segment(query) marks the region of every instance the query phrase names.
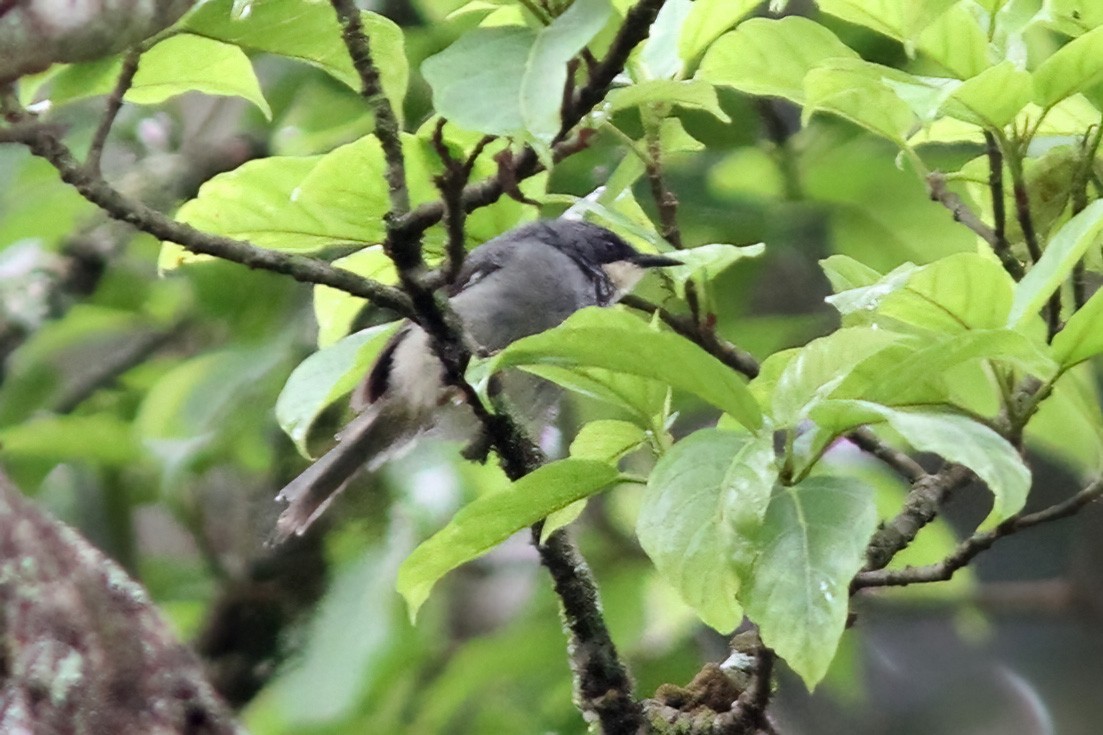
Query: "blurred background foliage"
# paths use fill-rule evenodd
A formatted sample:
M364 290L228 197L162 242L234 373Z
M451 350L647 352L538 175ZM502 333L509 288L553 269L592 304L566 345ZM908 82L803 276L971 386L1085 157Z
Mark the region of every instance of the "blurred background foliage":
M453 446L425 445L349 492L322 530L275 552L263 546L277 512L271 497L306 463L276 424L272 407L291 370L319 344L311 292L289 279L224 263L199 262L158 277L159 244L108 221L22 148L0 146L0 439L4 468L37 501L82 531L143 581L184 639L192 639L254 733L580 733L554 597L525 539L516 539L446 578L412 627L393 585L397 564L465 502L506 483L497 466L464 463ZM1004 542L961 579L860 604L861 625L847 633L832 672L813 696L786 675L776 713L786 733L1094 733L1103 718L1101 516L1097 511ZM801 128L798 109L721 88L720 104L731 123L700 110L680 109L676 116L705 150L668 157L669 184L678 197L682 235L687 244L766 242L764 257L742 261L711 282L708 296L721 334L760 358L828 332L839 320L822 300L831 290L816 261L833 253L845 253L880 271L975 249L975 238L936 203L893 145L838 119L818 116ZM323 154L370 132L372 119L356 92L310 65L257 52L252 59L271 113L239 98L186 95L155 105L125 105L103 164L109 177L153 205L168 208L195 195L201 181L257 157ZM704 628L658 579L632 536L640 488L626 485L593 500L574 527L601 585L608 623L644 694L665 682L685 682L706 661L725 657L726 641ZM365 5L402 25L410 73L403 114L413 130L434 113L420 64L506 2L465 4L464 0L379 0ZM1053 452L1035 457L1038 505L1053 500L1097 449L1063 412L1051 420ZM585 196L604 184L623 156L622 140L606 133L553 170L548 191ZM914 68L901 43L817 13L811 3L792 2L788 12L810 14L871 61ZM988 510L986 497L962 492L927 548L910 551L917 563L932 561ZM74 100L53 113L76 140L90 141L103 99ZM559 421L564 446L586 420L619 417L614 408L572 396ZM903 493L898 481L856 454L833 459L863 470L889 513ZM952 171L981 154L979 145L927 146L924 160ZM1081 416L1086 427L1099 426L1097 385L1085 369ZM705 407L688 400L677 406L687 427L712 417ZM656 218L645 180L634 191L640 207ZM637 138L641 123L626 109L616 123ZM1040 29L1028 43L1053 46L1054 32ZM538 212L507 201L514 218L532 219ZM86 75L73 98L97 91ZM370 312L356 317L365 324L385 318Z

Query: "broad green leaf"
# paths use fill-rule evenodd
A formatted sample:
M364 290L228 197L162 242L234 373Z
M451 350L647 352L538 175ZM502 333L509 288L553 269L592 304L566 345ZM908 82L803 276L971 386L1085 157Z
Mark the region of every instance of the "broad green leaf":
M1007 325L1014 327L1036 314L1072 271L1076 263L1097 240L1103 228L1103 201L1095 201L1061 227L1046 245L1042 257L1016 286Z
M969 468L988 485L994 496L993 508L986 520L980 525L982 529L991 528L1022 510L1031 484L1031 473L1016 450L1008 441L991 429L964 416L942 413L918 412L897 410L869 402L858 402L861 408L877 413L915 449L939 454L948 461L964 465Z
M1026 437L1029 445L1059 459L1082 476L1096 476L1103 468L1103 404L1096 383L1096 375L1090 365L1081 364L1070 369L1059 378L1048 397L1041 403L1037 412L1026 427Z
M741 20L761 4L761 0L695 0L689 13L684 22L678 42L678 50L682 60L688 63L694 60L703 52L722 34Z
M1063 46L1046 59L1033 71L1035 102L1044 107L1049 107L1062 100L1097 84L1103 79L1103 28L1096 28Z
M943 108L947 114L962 120L992 129L999 129L1011 123L1023 108L1031 101L1032 89L1032 80L1029 73L1020 69L1010 61L1005 61L964 82L953 91Z
M696 278L706 281L716 278L721 272L739 260L761 256L766 251L763 242L747 246L737 246L729 244L709 244L678 251L675 257L685 265L669 267L664 271L682 288L689 279Z
M231 171L216 176L202 185L196 198L184 204L177 212L176 219L200 230L246 240L260 246L295 251L308 251L346 240L338 233L330 229L326 211L306 212L294 204L294 193L305 177L321 160L320 156L302 158L292 157L271 157L250 161ZM204 257L190 254L178 245L164 242L158 264L161 271L171 270L185 263Z
M613 463L644 445L648 439L644 430L636 424L626 421L610 419L601 419L584 424L570 445L569 454L572 458L597 460Z
M882 326L905 325L923 330L953 334L972 329L993 329L1005 326L1012 302L1014 282L995 259L972 253L961 253L946 257L926 266L901 269L887 275L876 284L830 296L826 299L846 316L853 315Z
M702 80L684 80L659 79L644 82L610 92L607 98L609 112L640 106L671 105L706 110L725 123L731 120L720 106L714 85Z
M365 300L334 288L319 285L314 287L314 313L318 326L318 346L323 349L349 334L350 329L367 304ZM380 246L370 246L350 255L333 261L333 265L365 277L388 284L398 281L393 262Z
M617 470L605 462L576 459L564 459L541 467L512 484L511 488L482 496L458 512L444 528L416 548L400 567L397 580L397 590L406 600L412 620L428 595L433 585L449 571L479 556L519 531L576 501L598 492L617 480Z
M907 137L920 121L914 109L915 101L910 104L901 95L899 86L895 89L889 84L905 85L914 92L921 92L929 98L924 106L934 108L939 107L941 92L923 84L904 72L854 58L827 59L804 77L804 108L802 116L806 121L815 111L825 111L842 117L905 148Z
M754 18L743 22L738 29L719 38L708 50L695 77L719 85L730 86L750 94L782 97L801 105L805 103L805 76L825 60L835 58L858 58L858 54L844 44L822 25L798 16L791 16L778 20Z
M852 23L864 26L904 42L908 46L913 46L916 39L923 30L958 1L956 0L924 0L913 2L901 2L897 0L815 0L822 11Z
M916 47L921 54L933 60L958 79L968 79L981 73L991 65L988 56L988 37L967 3L958 3L933 21L918 36Z
M514 342L492 360L493 370L511 366L546 365L557 367L596 367L662 381L676 389L688 391L730 414L751 430L757 430L762 422L760 410L745 385L736 374L711 355L687 340L675 334L650 328L645 322L619 310L594 307L578 311L555 329Z
M757 623L764 643L779 654L811 689L825 676L845 627L849 606L849 583L865 562L865 547L878 522L872 490L856 479L816 476L790 487L777 487L770 501L756 544L760 553L739 596L751 620Z
M1073 314L1053 340L1053 349L1055 357L1064 370L1103 352L1103 289L1098 289L1084 305Z
M524 366L526 371L550 381L576 393L602 401L623 409L631 414L634 421L641 427L650 425L651 418L660 411L667 393L666 387L658 380L598 368L570 367L548 364L531 364Z
M271 53L302 61L321 69L357 91L361 88L361 80L350 60L335 13L329 4L297 0L256 0L240 4L233 0L212 0L201 5L184 20L184 31L233 44L244 49ZM373 61L379 70L384 91L400 116L409 74L402 31L394 22L376 13L363 12L361 16L370 44Z
M636 530L641 544L662 576L711 628L727 633L738 626L743 614L735 598L755 555L754 539L767 510L770 494L777 475L771 438L765 431L759 438L711 429L698 431L676 444L657 463L650 476Z
M1103 6L1093 0L1044 0L1043 7L1038 21L1043 22L1061 32L1073 36L1078 36L1088 31L1103 25Z
M772 416L779 425L794 426L806 416L808 410L819 400L826 398L845 381L851 370L865 359L887 348L898 340L899 336L888 331L858 327L841 329L807 344L792 357L779 376L772 392ZM754 383L759 383L761 376Z
M831 284L835 293L871 286L882 278L882 274L849 256L841 255L833 255L819 261L820 265Z
M1044 344L1039 344L1019 332L1007 329L972 330L938 339L928 346L914 351L901 360L895 354L893 363L877 364L872 359L855 370L866 382L859 387L857 381L845 383L834 396L841 398L858 398L888 405L901 405L927 403L942 399L939 394L932 395L930 381L941 377L957 366L979 360L996 361L1016 366L1027 373L1045 380L1055 375L1057 366Z
M644 78L657 79L665 79L681 76L684 65L679 53L679 40L685 23L693 7L693 0L667 0L660 7L657 15L649 30L648 37L638 55L638 62Z
M566 83L568 63L604 26L613 11L607 0L576 0L567 11L539 31L520 26L508 26L473 29L445 50L423 62L422 72L432 91L436 111L462 127L489 134L515 135L527 132L542 142L549 143L559 129L560 94L548 94L548 90L561 90Z
M171 97L188 92L195 91L213 95L242 97L255 105L271 120L272 112L262 93L251 63L241 49L232 45L190 34L180 34L164 39L142 55L131 88L124 99L139 104L157 104Z
M84 461L103 466L124 467L135 463L139 455L139 448L130 423L108 412L87 415L44 416L0 429L0 441L8 461L24 459L48 460L60 463L65 462Z
M307 444L311 427L323 410L350 392L364 377L378 353L397 326L389 324L366 329L351 335L326 348L314 353L296 367L287 380L276 402L275 410L277 421L305 457L310 456Z

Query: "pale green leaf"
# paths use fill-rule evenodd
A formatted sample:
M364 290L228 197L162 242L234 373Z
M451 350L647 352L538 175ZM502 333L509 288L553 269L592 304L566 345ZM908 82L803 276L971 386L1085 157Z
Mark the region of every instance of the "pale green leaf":
M698 614L704 622L720 632L728 632L737 627L743 615L735 597L755 555L754 538L763 519L777 474L771 437L765 432L760 438L716 430L701 430L680 441L660 459L651 474L637 525L639 541L662 576Z
M202 4L186 18L183 25L188 32L233 44L245 49L271 53L302 61L321 69L357 91L362 81L351 62L347 48L341 40L341 30L332 7L326 3L297 0L262 0L238 4L233 0L211 0ZM365 30L369 37L373 60L380 71L381 84L397 113L401 114L409 74L402 30L393 21L376 13L363 12L361 16Z
M762 422L759 407L737 374L700 347L673 333L652 329L643 321L623 311L593 307L578 311L556 328L513 343L495 357L492 364L495 370L510 366L542 365L576 368L601 368L662 381L675 389L688 391L724 410L752 430L757 430Z
M1103 228L1103 201L1095 201L1061 227L1048 242L1041 258L1015 287L1014 298L1006 324L1013 327L1036 314L1072 271L1076 263L1097 240Z
M277 421L303 455L310 457L307 442L311 428L322 411L348 393L363 379L378 353L395 330L397 325L389 324L362 330L314 353L296 367L287 380L276 402L275 410Z
M270 120L272 112L262 93L251 63L241 49L232 45L190 34L179 34L164 39L142 55L130 89L124 99L139 104L157 104L177 95L194 91L212 95L241 97L252 103Z
M1038 66L1033 72L1035 100L1042 107L1049 107L1062 100L1097 84L1103 79L1103 26L1088 32L1057 50Z
M704 110L710 113L723 122L729 122L730 119L720 106L714 85L702 80L679 80L660 79L647 81L624 88L614 90L606 97L610 112L639 106L673 105Z
M712 42L746 16L761 4L761 0L695 0L682 28L678 43L679 54L684 62L690 62L706 50Z
M958 1L956 0L924 0L912 2L900 2L900 0L815 0L822 11L857 25L862 25L911 45L923 30Z
M648 439L644 430L636 424L626 421L610 419L602 419L589 422L582 427L570 445L569 454L572 458L597 460L613 463L644 445Z
M719 38L708 50L695 77L719 85L730 86L750 94L781 97L800 104L805 102L805 76L827 58L858 58L857 54L821 25L805 18L792 16L778 20L755 18L743 22L738 29Z
M1064 369L1102 353L1103 353L1103 289L1098 289L1086 303L1073 314L1053 340L1053 349L1055 357Z
M504 26L472 29L449 47L424 62L422 72L433 91L434 108L442 115L462 127L489 134L512 135L527 133L546 144L559 131L561 96L547 91L563 89L567 76L567 64L604 26L613 11L607 0L578 0L548 26L537 31L524 26Z
M993 509L980 528L990 528L1022 510L1031 484L1031 473L1016 449L1005 439L990 428L963 416L952 414L895 410L867 402L859 402L863 408L880 414L889 425L917 450L936 453L951 462L961 464L969 468L988 485L994 496Z
M865 548L878 522L872 490L856 479L816 476L790 487L778 487L771 499L756 543L760 553L739 596L750 618L757 624L764 643L779 654L811 689L825 676L843 633L849 608L849 583L865 562Z
M565 459L542 466L514 483L507 489L482 496L458 512L444 528L416 548L400 567L397 580L397 590L406 600L412 620L428 596L433 585L449 571L479 556L519 531L528 527L552 513L605 488L617 480L618 472L608 463L590 460Z

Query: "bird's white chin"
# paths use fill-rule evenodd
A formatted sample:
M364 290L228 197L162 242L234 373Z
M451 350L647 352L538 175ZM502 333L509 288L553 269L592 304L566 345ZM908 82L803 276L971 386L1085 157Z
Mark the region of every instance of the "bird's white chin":
M615 298L618 298L624 294L630 292L645 274L645 269L628 261L619 261L601 266L615 288Z

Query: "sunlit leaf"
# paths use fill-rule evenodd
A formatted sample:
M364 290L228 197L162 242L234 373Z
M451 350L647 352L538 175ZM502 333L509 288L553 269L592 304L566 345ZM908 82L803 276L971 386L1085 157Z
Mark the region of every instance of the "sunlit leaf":
M398 573L397 590L406 599L412 619L427 598L433 585L447 572L479 556L520 530L528 527L550 514L603 489L614 482L618 475L617 470L605 462L577 459L565 459L545 465L519 480L506 490L484 495L464 508L440 531L417 547L403 563Z

